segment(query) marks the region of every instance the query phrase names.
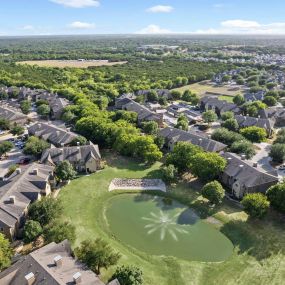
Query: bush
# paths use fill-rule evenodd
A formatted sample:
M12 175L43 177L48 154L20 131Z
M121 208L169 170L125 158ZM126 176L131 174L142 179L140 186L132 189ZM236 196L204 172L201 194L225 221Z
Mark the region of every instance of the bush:
M230 146L235 142L240 141L246 140L245 139L242 135L235 132L229 131L228 129L224 128L219 128L213 132L211 137L212 139L223 143Z
M238 123L236 119L228 119L224 121L221 125L222 127L234 132L238 131L239 127Z
M245 128L244 128L240 130L241 135L242 135L247 139L252 142L258 143L262 142L266 140L267 134L265 130L265 129L259 127L253 126Z
M175 182L177 179L178 172L174 165L170 164L162 168L162 172L164 180L169 183Z
M267 191L266 194L272 206L273 207L278 210L284 213L285 213L285 182L283 182L270 187Z
M141 270L137 267L131 266L122 266L117 268L110 281L116 279L118 280L121 285L139 285L143 284L143 274Z
M225 112L221 114L221 118L224 122L225 121L229 119L234 119L234 113L230 111L226 111L228 112Z
M68 160L64 160L57 165L55 169L55 174L57 178L61 181L67 181L72 179L76 176L76 172L73 167Z
M142 128L144 132L145 133L150 135L154 135L157 134L158 129L158 125L157 122L151 121L147 122L143 122L142 124Z
M63 222L56 220L44 227L44 238L47 243L53 242L58 243L59 243L66 239L70 241L72 243L75 241L76 237L75 231L75 227L71 224L67 222Z
M264 103L269 106L275 106L277 103L277 101L274 97L270 96L266 96L263 101L263 103Z
M25 243L29 243L32 242L38 237L42 234L43 230L39 222L37 221L30 220L25 223L25 224L23 232L23 239Z
M243 96L239 94L237 95L233 98L233 102L237 105L239 106L243 104L244 104L245 100Z
M211 110L207 111L202 114L202 117L205 122L205 123L209 124L213 122L217 121L218 118L215 112Z
M208 183L202 188L202 196L207 199L213 204L217 204L221 203L225 195L225 191L221 184L217 181L213 181Z
M9 240L5 238L4 234L0 233L0 271L10 266L11 262L11 260L14 254L11 246ZM2 281L1 282L2 284Z
M50 147L50 144L45 141L33 136L27 140L23 152L28 155L33 155L39 159L42 153L42 152Z
M242 202L241 202L244 207L244 209L251 217L256 218L262 218L267 214L270 204L270 203L265 195L260 193L251 193L253 194L248 194L243 198Z
M78 136L72 140L70 144L71 146L75 146L79 145L82 146L87 144L87 139L85 137L81 136Z

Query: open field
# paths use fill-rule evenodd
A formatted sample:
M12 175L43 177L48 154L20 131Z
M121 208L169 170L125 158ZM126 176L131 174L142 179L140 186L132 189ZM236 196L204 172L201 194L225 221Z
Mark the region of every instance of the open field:
M94 61L90 60L83 61L75 60L32 60L30 61L26 61L16 62L19 64L37 65L43 67L56 67L63 68L67 67L78 68L85 68L92 67L107 66L120 65L128 63L126 62L128 61L110 62L103 60L98 60Z
M101 237L110 243L113 248L123 254L119 264L130 264L139 266L144 271L144 285L158 284L163 285L210 285L219 284L234 285L238 284L263 285L271 284L275 285L284 284L285 274L285 225L272 213L263 221L251 221L243 211L230 201L226 201L218 207L211 209L201 197L200 192L201 185L196 181L189 183L180 183L174 188L169 189L168 196L174 198L195 210L200 217L209 221L216 221L213 225L229 238L235 246L234 253L227 261L218 263L209 263L180 260L176 258L163 256L153 256L140 251L120 242L110 231L106 220L105 213L106 204L111 197L120 193L108 192L109 182L114 178L160 178L160 163L156 163L151 168L131 160L120 157L112 153L103 155L109 164L107 168L95 174L88 176L84 176L73 181L62 190L59 196L63 203L64 209L64 218L72 222L76 226L77 239L74 246L78 245L80 241L89 238ZM103 270L101 278L106 281L110 276L115 268L111 268L107 271Z
M197 95L202 96L207 92L219 95L223 95L234 96L240 93L242 93L242 90L238 87L218 86L213 86L210 81L202 81L200 82L188 85L179 88L173 89L178 91L183 92L186 90L190 90L197 94Z

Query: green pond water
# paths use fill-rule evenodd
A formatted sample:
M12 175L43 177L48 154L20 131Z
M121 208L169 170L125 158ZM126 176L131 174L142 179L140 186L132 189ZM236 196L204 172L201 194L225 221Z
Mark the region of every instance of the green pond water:
M200 219L191 209L175 201L170 205L166 205L161 197L144 194L142 195L123 194L114 197L110 199L106 212L106 216L111 232L123 243L152 255L159 255L172 256L187 260L210 262L217 262L226 260L232 254L233 246L230 240L213 226Z

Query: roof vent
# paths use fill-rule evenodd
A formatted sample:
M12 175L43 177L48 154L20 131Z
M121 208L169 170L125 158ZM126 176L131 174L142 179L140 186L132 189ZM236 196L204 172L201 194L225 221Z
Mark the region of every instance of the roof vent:
M38 175L38 168L34 168L36 169L33 169L32 174L34 175Z
M255 162L253 163L253 167L257 168L258 164L259 163Z
M54 264L58 267L62 266L62 264L63 260L61 255L57 255L54 259Z
M246 159L246 155L242 154L241 157L242 160L245 160Z
M243 169L244 165L239 165L239 168L242 169Z
M73 282L76 284L81 284L82 280L82 276L80 272L78 272L74 274L73 277Z
M9 197L9 201L11 204L15 204L16 198L15 196L11 196Z
M16 174L21 174L21 168L17 168L16 170Z
M29 274L25 275L26 284L29 285L30 285L34 284L35 280L35 276L31 271Z

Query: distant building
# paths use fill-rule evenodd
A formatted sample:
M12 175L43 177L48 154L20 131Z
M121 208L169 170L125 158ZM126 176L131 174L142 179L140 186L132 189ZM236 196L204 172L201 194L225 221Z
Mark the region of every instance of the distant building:
M248 193L254 193L258 192L265 193L270 186L275 185L279 181L277 173L268 173L258 167L256 163L253 164L247 161L243 160L235 154L226 152L222 155L227 161L227 165L224 171L221 175L220 179L223 184L232 190L232 195L241 200L243 196Z
M244 98L246 102L262 101L263 100L266 93L266 91L262 90L261 90L257 92L246 92L248 93L244 94Z
M37 137L47 141L56 146L68 146L74 139L78 137L78 135L63 127L60 127L53 124L46 123L42 123L38 122L28 128L28 131L29 135Z
M88 269L86 265L74 258L70 243L66 240L57 244L53 242L41 248L30 253L26 256L22 256L19 260L7 269L0 273L0 284L3 285L70 285L74 284L91 285L104 285L104 284L95 273ZM110 285L120 285L116 279L116 282L107 284Z
M276 127L285 127L285 108L283 107L270 107L272 108L264 109L260 110L259 113L260 117L264 119L269 119L272 121L274 121Z
M204 134L193 131L184 131L179 129L167 127L159 131L158 135L165 138L165 143L168 150L173 151L173 150L175 146L178 142L188 142L192 144L200 147L206 151L211 152L220 152L224 150L227 146L224 144L217 141L213 140L209 137L205 136Z
M78 172L87 172L91 173L96 171L102 168L100 151L98 145L95 145L90 142L88 143L90 144L82 146L67 147L59 148L51 148L46 150L42 155L41 159L41 163L49 165L55 166L65 160L69 161Z
M28 206L33 202L37 200L42 196L50 195L54 180L53 173L54 167L35 163L23 169L18 169L7 179L0 181L0 232L4 233L10 240L13 240L21 235L21 230L24 225Z
M6 119L11 123L9 124L14 124L23 125L27 123L27 121L28 117L22 113L18 112L6 107L0 107L0 118Z

